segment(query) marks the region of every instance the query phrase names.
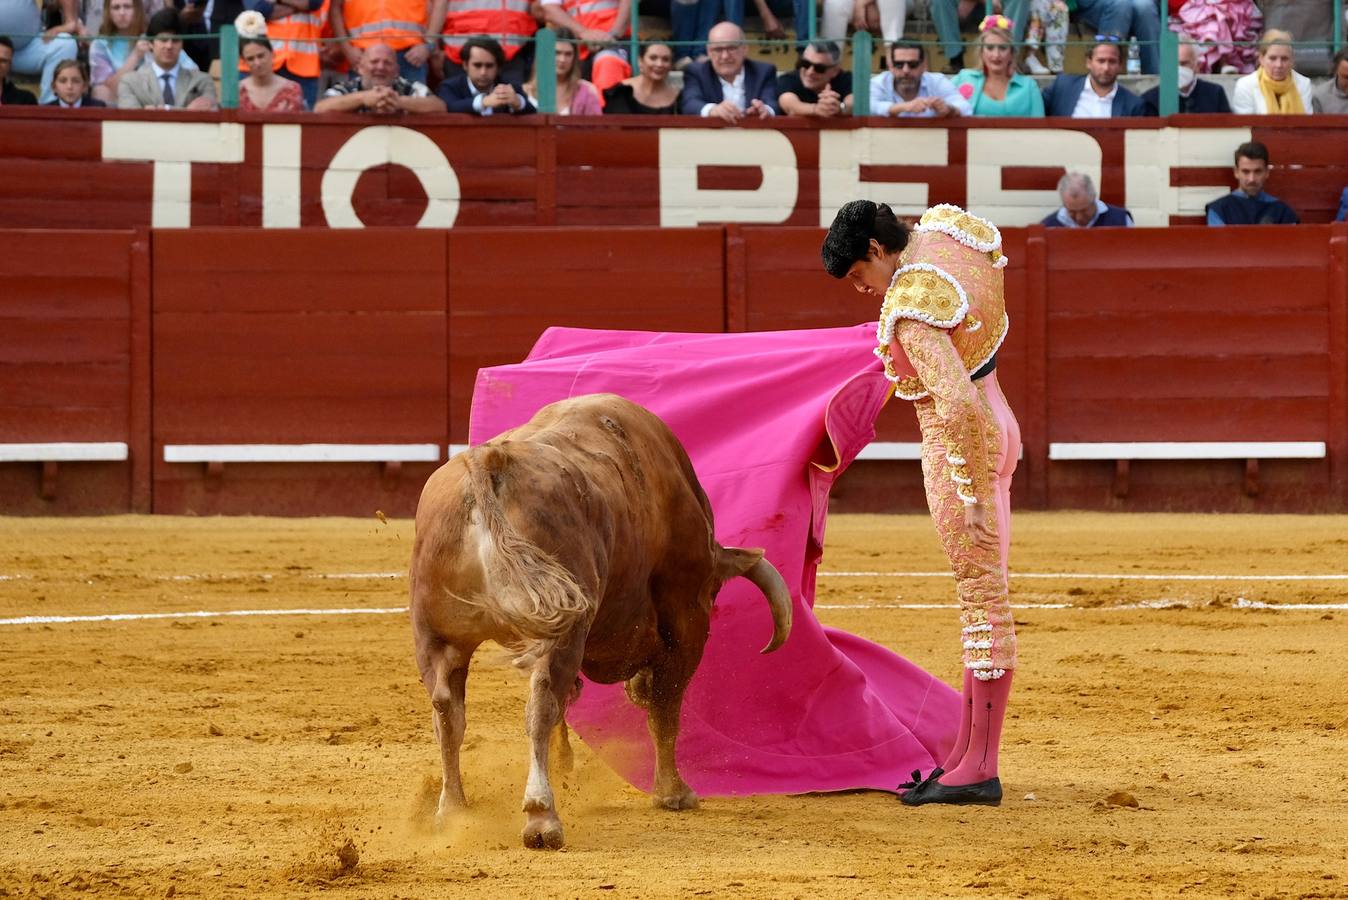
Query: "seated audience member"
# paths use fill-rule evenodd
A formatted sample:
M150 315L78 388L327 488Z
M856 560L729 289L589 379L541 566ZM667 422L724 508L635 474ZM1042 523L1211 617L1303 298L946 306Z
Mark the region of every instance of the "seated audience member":
M85 77L82 64L75 60L63 60L56 68L53 80L53 90L57 98L46 105L63 108L106 107L105 103L87 96L88 82Z
M641 49L639 74L623 81L604 92L604 114L673 114L678 112L678 91L668 83L667 77L673 62L673 50L668 44L653 42L646 45Z
M541 12L544 22L555 30L568 32L574 41L584 42L577 45L581 60L588 60L590 79L600 93L632 75L631 66L626 48L613 42L626 38L630 31L629 8L617 0L541 0Z
M892 45L889 54L889 70L873 76L870 83L870 113L877 116L918 117L937 117L966 116L972 113L969 103L950 80L942 74L928 72L926 54L922 45L914 42L902 42Z
M1116 81L1122 61L1121 43L1111 38L1096 41L1087 53L1087 75L1059 75L1044 91L1044 104L1047 115L1080 118L1099 118L1142 116L1147 114L1143 100Z
M837 43L825 42L811 42L802 51L796 69L779 77L777 81L778 104L783 114L819 117L825 118L850 114L852 109L852 75L841 68L841 48Z
M538 30L538 22L531 10L530 0L447 0L447 16L439 30L443 35L444 54L443 77L445 81L464 72L463 46L467 39L475 35L493 35L502 50L501 78L520 85L529 76L534 58L534 46L531 40Z
M146 26L146 12L142 0L105 0L97 38L90 44L89 59L93 96L107 103L116 103L118 83L121 77L140 68L150 56L150 42L143 37Z
M36 105L38 100L29 92L16 87L8 78L14 53L13 43L9 37L0 35L0 105Z
M1015 72L1010 20L1002 16L993 16L985 19L979 27L980 69L964 69L951 81L970 106L974 116L1020 117L1042 117L1044 113L1043 97L1033 78Z
M557 31L555 50L556 92L556 115L601 115L603 110L601 97L594 84L581 78L581 65L575 36L569 31L562 29ZM524 85L524 92L530 103L537 107L537 83L536 76Z
M198 110L213 110L218 104L213 78L184 63L179 12L170 6L152 15L146 32L151 40L151 57L149 65L121 75L118 84L118 108L125 109L172 108Z
M1024 33L1025 43L1024 68L1032 75L1060 74L1064 69L1065 49L1069 28L1069 9L1065 0L1031 0L1028 22ZM1038 50L1042 44L1048 61L1047 67L1038 57Z
M1084 173L1068 172L1058 181L1057 190L1062 204L1059 209L1042 220L1041 224L1047 227L1085 228L1092 227L1132 227L1134 223L1130 213L1124 208L1103 203L1098 198L1096 189L1090 177Z
M245 17L259 15L254 12L246 12L237 19L240 36L239 49L241 57L250 74L239 82L239 109L243 111L288 112L303 112L306 108L300 84L276 74L273 65L273 52L264 23L258 22L262 27L247 27L244 23Z
M536 112L534 105L528 100L521 85L506 78L500 73L504 55L498 43L494 39L478 36L467 40L461 49L465 72L440 83L436 93L449 112L488 116L499 114L527 114Z
M1333 60L1332 76L1313 90L1313 108L1315 114L1332 114L1339 115L1348 114L1348 48L1339 49Z
M1219 85L1197 78L1198 50L1194 44L1186 42L1179 45L1178 92L1178 113L1230 113L1231 109L1224 89ZM1142 96L1147 115L1159 115L1159 85L1146 91Z
M1263 191L1270 173L1268 150L1262 143L1248 142L1238 147L1234 154L1235 162L1234 173L1239 187L1226 197L1206 204L1207 225L1298 224L1300 219L1288 205Z
M1237 114L1311 114L1313 109L1313 91L1310 79L1293 70L1295 56L1290 33L1278 30L1268 30L1259 40L1259 66L1256 71L1237 80L1233 91L1232 111Z
M77 4L61 3L62 24L44 29L42 14L43 3L32 0L0 0L0 35L6 36L8 41L9 69L18 74L39 77L39 102L49 104L54 98L51 86L57 64L64 60L76 58L78 50L75 35L79 33L80 23L76 13Z
M776 69L771 64L747 59L747 49L743 30L732 22L721 22L711 29L708 36L709 61L691 64L684 70L684 86L680 102L683 114L714 117L733 124L745 118L769 118L777 113Z
M360 56L357 77L335 85L327 90L314 108L314 112L364 112L378 115L419 114L445 111L445 105L439 97L431 94L425 84L408 80L400 75L397 55L391 47L381 43L367 46Z

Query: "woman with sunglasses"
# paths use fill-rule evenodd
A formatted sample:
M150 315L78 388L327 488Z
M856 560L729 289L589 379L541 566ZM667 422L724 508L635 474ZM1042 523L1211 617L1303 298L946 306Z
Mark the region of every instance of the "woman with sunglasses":
M881 300L877 352L898 397L913 401L922 437L922 469L929 510L956 580L963 668L961 719L952 749L940 767L901 786L904 805L943 804L999 805L1003 794L998 775L998 751L1013 675L1017 665L1016 639L1008 595L1007 566L1010 538L1010 487L1020 448L1019 428L996 378L996 353L1007 332L1001 236L994 224L948 204L931 207L911 231L887 205L860 199L844 205L836 216L820 251L825 270L836 279L848 279L857 291Z
M830 117L850 114L853 102L851 73L843 71L841 65L841 49L837 43L823 41L810 43L803 49L796 69L779 77L777 83L779 105L784 114L819 117Z
M954 85L969 102L975 116L1028 117L1041 117L1045 115L1043 98L1035 81L1029 77L1015 72L1012 33L1013 23L1003 15L986 17L979 27L978 45L981 59L980 69L963 69L953 80Z

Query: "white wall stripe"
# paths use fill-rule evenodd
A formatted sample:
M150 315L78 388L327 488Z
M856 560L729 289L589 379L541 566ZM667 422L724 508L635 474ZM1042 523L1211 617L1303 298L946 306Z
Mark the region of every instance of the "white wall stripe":
M181 463L357 462L435 462L441 458L438 444L316 444L286 444L164 445L163 456L165 462Z
M1281 458L1324 458L1326 454L1326 443L1317 441L1266 441L1262 442L1183 442L1049 443L1049 460L1146 460Z
M123 461L128 460L128 445L123 442L36 442L32 443L0 443L0 462Z
M132 613L118 614L51 616L37 615L0 619L0 625L62 624L75 623L205 618L268 616L377 615L408 612L406 607L390 608L283 609L173 612L169 613Z

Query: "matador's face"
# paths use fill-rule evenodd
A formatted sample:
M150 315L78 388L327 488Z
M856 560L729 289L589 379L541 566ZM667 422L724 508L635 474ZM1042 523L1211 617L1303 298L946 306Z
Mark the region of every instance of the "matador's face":
M897 254L890 254L873 238L869 243L867 255L853 263L847 272L846 277L858 292L879 298L883 298L889 286L897 267Z

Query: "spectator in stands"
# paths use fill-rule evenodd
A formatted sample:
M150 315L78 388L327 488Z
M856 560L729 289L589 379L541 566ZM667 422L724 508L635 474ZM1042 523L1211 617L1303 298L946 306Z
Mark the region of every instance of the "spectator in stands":
M6 36L0 35L0 105L36 105L38 100L29 92L16 87L9 79L14 51L12 40Z
M532 12L529 0L447 0L447 15L439 30L444 34L444 80L452 78L464 72L463 45L472 35L494 35L502 50L504 61L498 74L507 81L519 84L529 77L534 57L534 45L530 39L537 33L538 23Z
M673 51L669 44L654 42L641 47L639 74L623 81L605 91L604 114L675 114L678 110L679 92L668 83L667 77L673 63Z
M0 0L0 35L9 38L10 71L23 75L39 76L39 101L47 105L54 97L51 86L56 65L63 60L76 58L78 49L75 38L80 26L77 12L78 0L61 0L62 24L44 29L40 3L29 0Z
M870 83L870 114L880 116L913 117L937 117L937 118L972 115L970 104L945 75L927 72L927 60L924 46L915 42L900 42L891 46L889 53L889 70L873 76Z
M314 108L314 112L364 112L379 115L444 112L446 107L440 98L432 94L424 83L411 81L400 75L397 55L393 48L381 43L368 44L360 55L357 77L335 85L327 90Z
M878 29L886 46L903 40L907 13L907 0L823 0L820 35L826 41L843 41L847 38L849 24L857 31L868 30L873 32ZM798 32L803 38L803 30L798 27Z
M588 61L590 81L601 92L631 76L631 65L625 48L612 45L616 41L626 37L630 31L630 0L540 0L544 22L556 30L565 30L586 43L579 45L581 59ZM591 60L591 45L602 46Z
M1039 117L1044 116L1044 101L1036 82L1027 76L1015 72L1010 20L1003 16L986 17L979 27L980 69L964 69L951 81L970 106L974 116Z
M521 85L504 77L500 72L505 53L494 39L479 36L468 39L464 44L461 51L466 71L445 81L438 86L437 94L449 112L488 116L498 114L528 114L537 111L527 98Z
M349 63L359 73L362 56L369 48L382 45L395 50L399 76L410 85L427 81L428 61L438 39L428 27L430 22L442 23L445 18L446 0L330 0L329 17L334 35L340 39L348 39L341 45Z
M1047 115L1080 118L1101 118L1143 116L1147 114L1143 100L1116 82L1123 59L1119 40L1111 36L1099 39L1091 46L1087 56L1088 75L1059 75L1044 91L1043 98Z
M555 47L556 96L556 115L601 115L603 110L601 97L595 85L581 77L581 67L575 35L565 29L558 29ZM537 87L537 76L524 85L524 94L534 106L538 106Z
M681 108L685 114L716 118L734 124L745 118L769 118L777 113L776 69L771 64L746 59L747 49L742 29L731 22L721 22L712 28L708 36L709 61L691 64L685 69Z
M105 107L105 103L87 96L88 84L82 64L77 60L63 60L56 68L53 78L53 90L57 98L47 105L62 108Z
M248 76L239 82L239 109L243 111L287 112L303 112L306 108L300 85L294 81L277 75L274 70L272 46L264 28L260 36L251 33L239 41L240 55L249 72ZM245 13L241 18L257 13ZM240 26L240 35L245 32Z
M1132 227L1134 223L1131 214L1124 208L1106 204L1099 200L1096 189L1090 177L1084 173L1068 172L1058 181L1057 190L1062 204L1059 209L1042 220L1041 224L1047 227L1085 228L1094 227Z
M783 114L829 118L851 114L853 101L852 74L841 69L841 49L838 44L826 41L809 43L802 51L796 69L779 77L777 81L778 104Z
M214 110L218 104L214 81L207 75L184 64L179 13L174 7L167 7L152 16L146 29L151 41L151 64L122 75L118 83L118 108L126 109L173 108L199 110Z
M1069 9L1065 0L1031 0L1028 23L1025 30L1025 44L1024 67L1029 74L1041 75L1062 73L1064 66L1065 47L1069 28ZM1043 65L1038 56L1038 48L1043 45L1048 65Z
M1256 71L1237 80L1233 92L1232 111L1239 114L1311 114L1313 109L1312 85L1309 79L1293 70L1295 56L1292 44L1292 37L1288 32L1274 29L1266 31L1259 41L1259 67Z
M1333 59L1333 76L1313 90L1313 109L1316 114L1334 114L1339 115L1348 114L1348 47L1338 50Z
M1297 224L1299 219L1294 211L1286 204L1263 191L1270 173L1268 150L1261 142L1247 142L1236 149L1234 173L1239 187L1226 197L1206 204L1207 225Z
M305 108L311 109L317 103L320 77L322 72L320 39L328 19L329 7L326 0L294 0L285 3L278 0L272 6L266 26L266 35L271 46L273 71L279 76L294 82L300 86Z
M972 27L978 19L969 20L984 10L985 6L982 0L930 0L930 13L938 35L942 50L947 60L946 73L957 74L965 69L964 51L961 35L962 24ZM1008 36L1008 43L1021 41L1028 18L1028 0L1007 0L1000 5L1003 15L982 20L983 24L978 25L980 51L982 44L981 36L985 31L989 19L999 18Z
M115 102L118 83L121 77L141 67L150 54L150 42L143 37L146 25L146 13L142 0L104 0L103 11L97 37L90 45L89 58L94 97L108 103Z
M1179 62L1178 77L1178 113L1230 113L1231 109L1225 91L1221 86L1197 78L1198 50L1193 43L1185 42L1180 44L1178 51ZM1147 115L1154 116L1159 114L1159 86L1147 90L1142 96Z

